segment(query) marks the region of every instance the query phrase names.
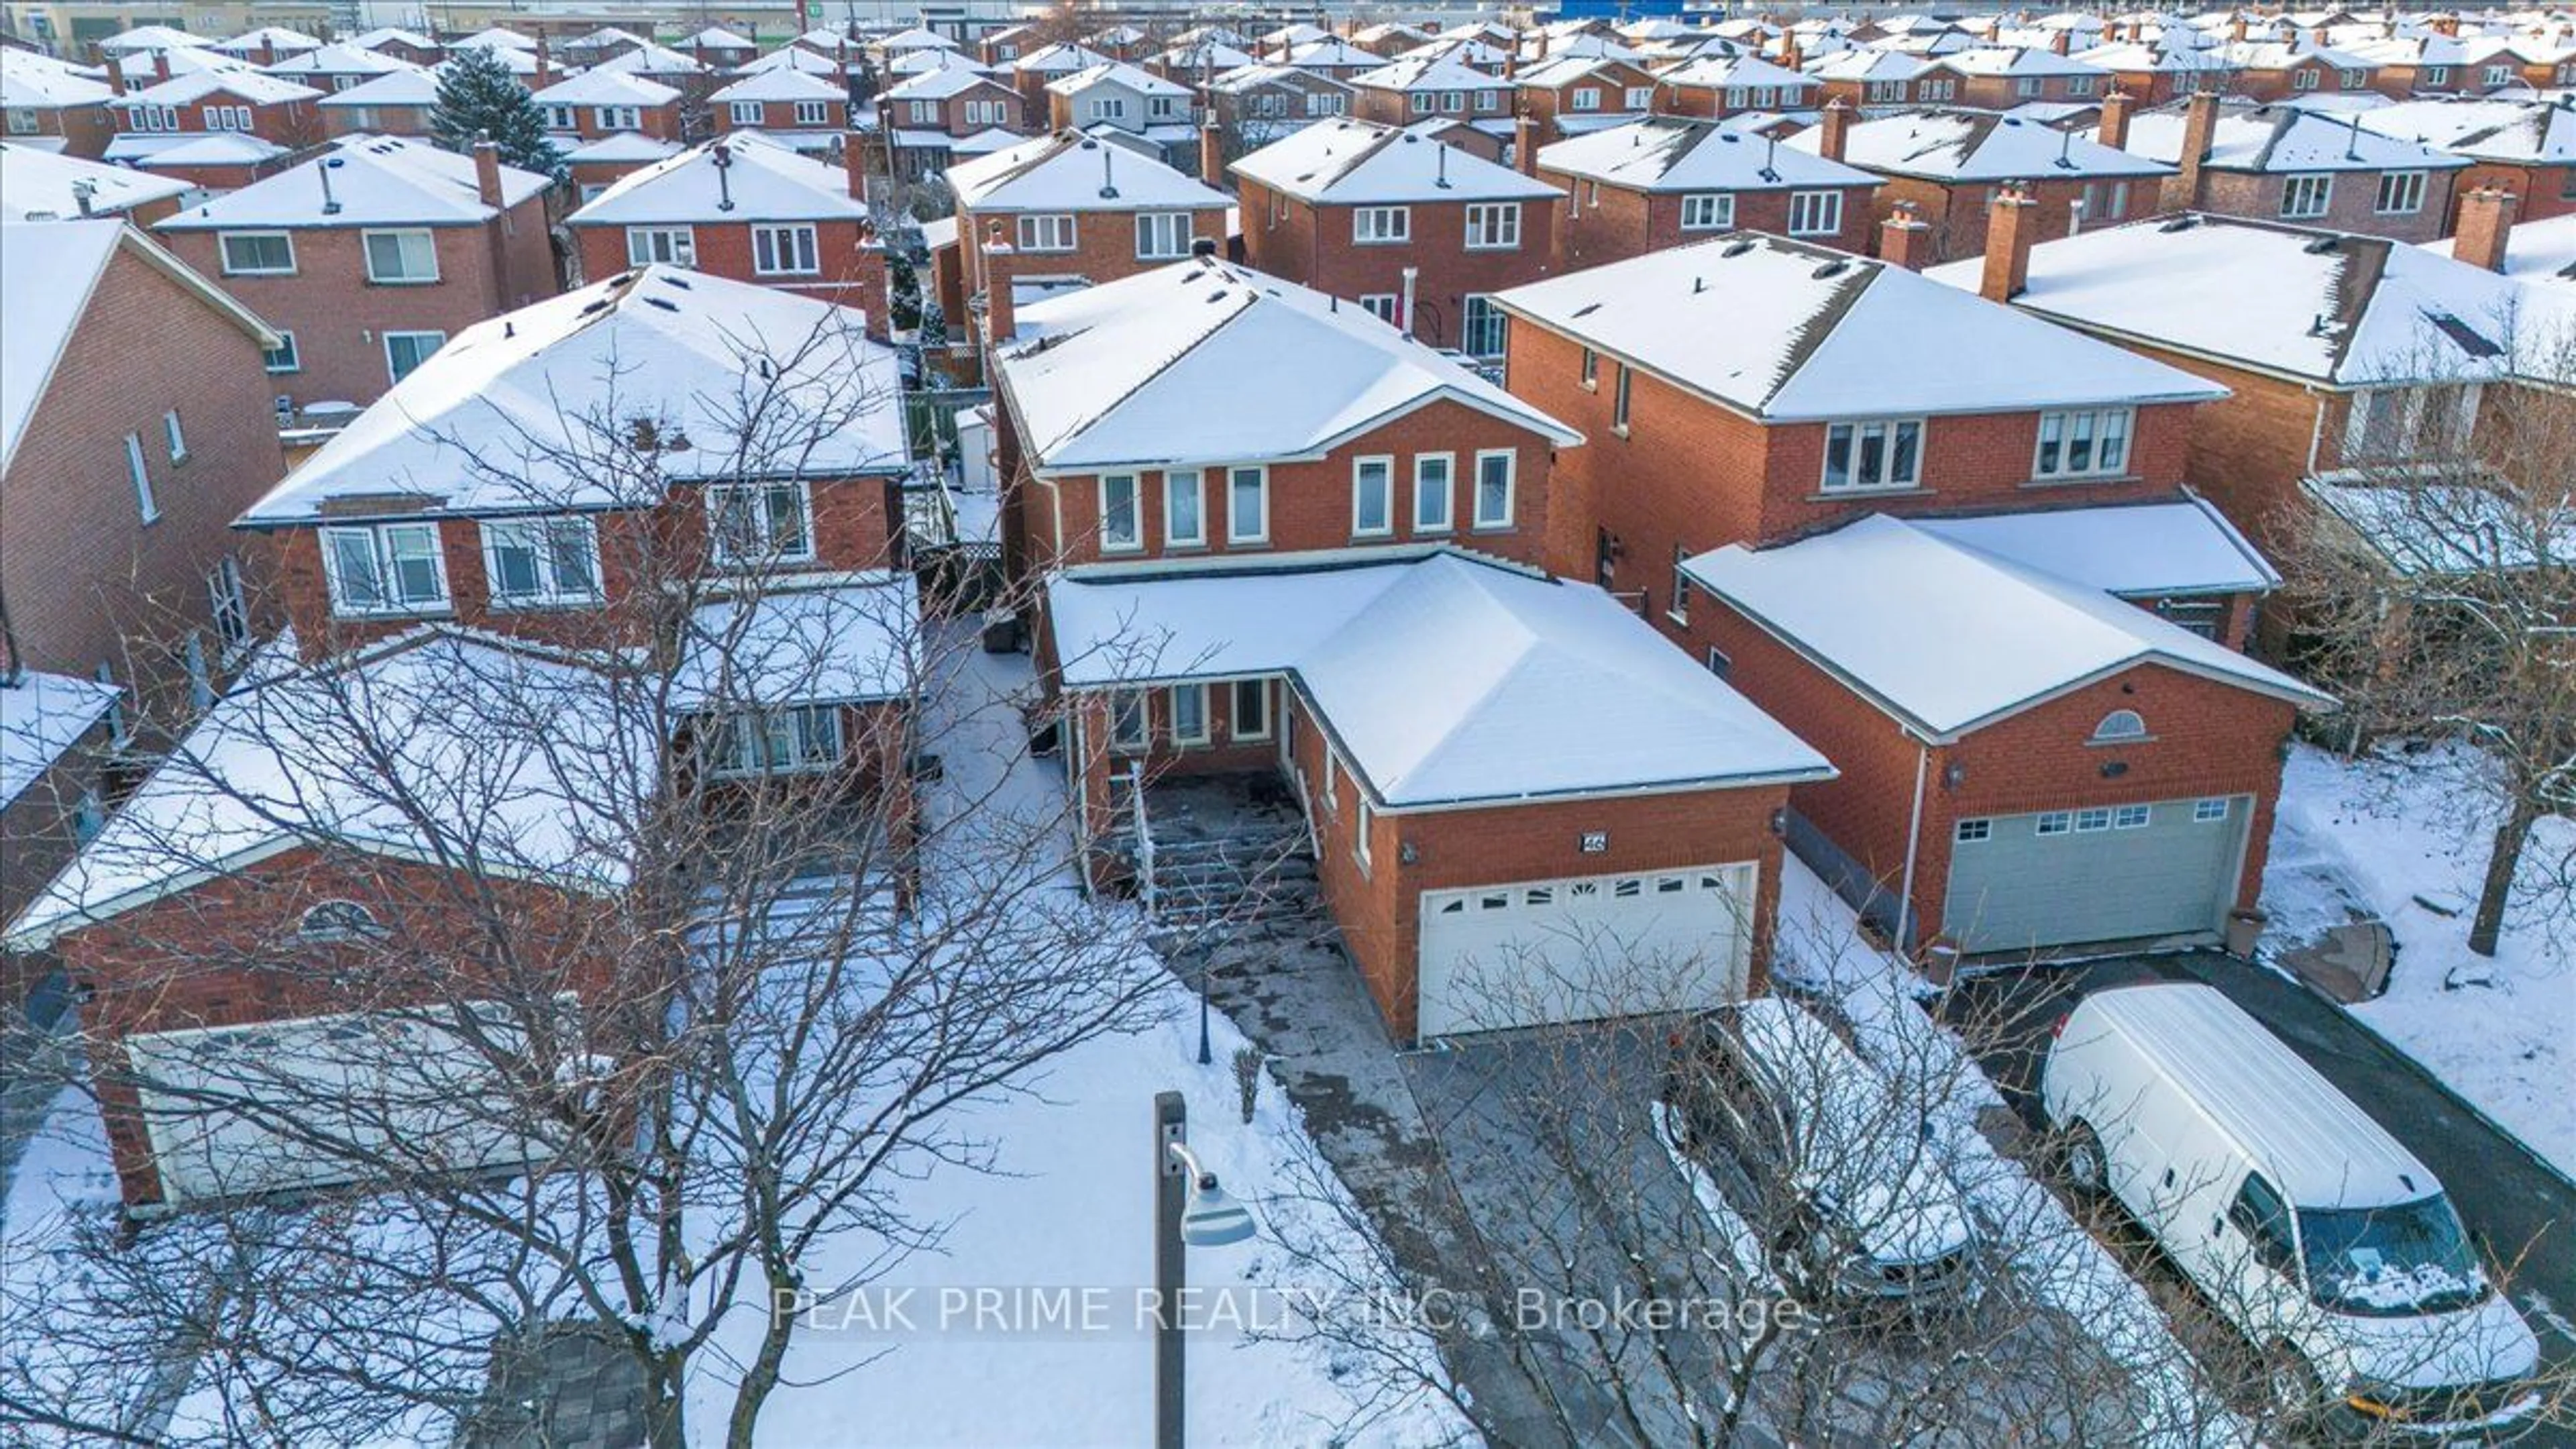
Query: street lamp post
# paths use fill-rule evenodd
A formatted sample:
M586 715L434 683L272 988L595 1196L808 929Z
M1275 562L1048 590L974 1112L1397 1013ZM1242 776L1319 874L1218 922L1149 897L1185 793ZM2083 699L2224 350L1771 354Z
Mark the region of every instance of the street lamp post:
M1221 1246L1244 1241L1256 1231L1251 1214L1222 1190L1215 1174L1204 1169L1186 1144L1187 1104L1180 1092L1167 1091L1156 1094L1154 1151L1157 1185L1155 1224L1156 1353L1156 1449L1183 1449L1185 1349L1180 1313L1186 1248Z

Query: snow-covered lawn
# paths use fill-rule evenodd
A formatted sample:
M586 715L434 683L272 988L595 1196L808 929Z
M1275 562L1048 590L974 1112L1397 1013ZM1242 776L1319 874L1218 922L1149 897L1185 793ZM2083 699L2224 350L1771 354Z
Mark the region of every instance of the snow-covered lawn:
M2350 1011L2566 1173L2576 1173L2576 1102L2567 1089L2576 1076L2576 913L2531 898L2537 872L2528 869L2495 958L2478 957L2466 946L2496 816L2470 776L2482 763L2466 749L2437 749L2399 762L2366 756L2356 762L2302 745L2289 760L2263 890L2271 944L2297 944L2351 918L2338 883L2389 924L2399 947L2386 994ZM2576 821L2546 817L2536 825L2525 863L2576 852ZM2459 912L2449 917L2424 906L2419 895Z

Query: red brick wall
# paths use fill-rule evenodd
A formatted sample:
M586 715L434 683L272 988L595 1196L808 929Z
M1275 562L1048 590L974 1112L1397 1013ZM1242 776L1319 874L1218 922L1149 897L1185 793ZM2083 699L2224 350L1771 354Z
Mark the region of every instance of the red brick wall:
M443 332L450 337L504 311L556 294L556 275L542 198L531 198L510 209L503 223L508 272L506 291L495 270L492 239L486 226L429 228L437 254L440 280L432 284L379 284L367 280L362 234L357 228L301 228L291 232L297 272L286 276L224 275L218 233L210 230L159 230L155 237L275 328L295 334L301 370L263 376L267 393L292 397L300 405L326 400L369 404L392 385L383 334L406 331Z
M102 158L106 148L122 126L122 113L103 104L29 109L28 113L37 118L37 137L60 137L64 139L63 154L94 160ZM34 139L13 134L0 139L18 142Z
M424 137L431 135L431 106L389 106L362 108L373 115L362 116L360 107L344 106L317 107L323 119L327 134L333 138L353 134L389 135Z
M2380 171L2334 173L2326 215L2298 220L2297 225L2357 232L2412 244L2435 240L2447 234L2458 171L2433 170L2427 175L2422 206L2412 214L2382 215L2375 210ZM2257 220L2280 221L2286 175L2204 170L2196 209ZM2182 203L2178 195L2168 197L2169 209L2180 209Z
M1081 276L1098 285L1169 264L1174 258L1143 259L1136 256L1136 215L1145 208L1075 213L1075 247L1067 252L1015 252L1009 268L1015 276ZM972 295L985 290L984 248L989 226L998 221L1005 239L1017 246L1017 214L960 213L959 235L966 293ZM1214 241L1222 253L1226 240L1225 208L1210 207L1193 210L1192 237ZM950 325L959 325L953 313Z
M884 255L856 219L815 221L818 274L778 276L757 274L750 222L698 222L692 226L697 271L732 280L778 288L858 308L868 317L870 334L883 338L887 324L887 285ZM601 281L628 269L627 226L611 224L583 224L572 227L583 277Z
M1418 268L1414 335L1433 346L1460 346L1465 296L1496 292L1544 277L1551 271L1557 203L1535 200L1521 202L1521 245L1507 250L1470 250L1465 246L1466 203L1415 202L1410 205L1410 243L1398 245L1363 245L1353 241L1353 206L1314 206L1243 179L1239 187L1246 255L1251 266L1345 299L1402 292L1404 268Z
M668 104L637 108L639 125L632 129L640 134L657 139L672 141L684 141L680 100L675 99ZM557 132L559 145L563 136L577 137L579 142L593 141L621 132L599 125L598 107L588 104L573 106L575 124L571 132Z
M1607 264L1719 234L1713 231L1681 231L1682 193L1647 193L1542 170L1539 178L1569 191L1556 231L1558 272ZM1787 235L1791 190L1734 191L1735 223L1737 228ZM1844 187L1843 228L1831 237L1801 238L1861 254L1870 252L1875 215L1870 204L1871 186Z
M208 133L217 130L206 121L208 108L232 108L251 105L251 134L293 150L323 140L324 130L317 106L301 100L256 104L229 92L217 92L194 102L175 107L178 133Z
M2576 195L2569 194L2576 185L2576 166L2519 166L2479 163L2455 174L2450 213L2443 229L2445 236L2456 231L2459 198L2484 187L2499 187L2515 194L2520 199L2514 214L2516 222L2540 220L2576 212Z
M1876 252L1878 224L1893 215L1898 202L1911 202L1930 228L1933 262L1983 256L1990 222L1987 206L1988 182L1950 186L1915 178L1891 175L1873 196L1870 250ZM2095 182L2095 199L2083 222L2086 229L2156 214L2161 204L2161 178L2147 176L2129 178L2126 208L2115 212L2112 207L2118 180L2106 179ZM2072 202L2085 194L2086 182L2038 179L2015 182L2032 193L2037 203L2038 239L2044 241L2069 235L2074 228Z
M966 102L1003 102L1006 108L998 128L1016 132L1030 130L1025 118L1023 97L1015 90L996 81L981 81L954 95L933 101L937 120L927 123L913 120L910 101L898 100L884 102L885 123L900 130L937 130L955 138L966 138L997 127L994 123L973 124L966 121Z

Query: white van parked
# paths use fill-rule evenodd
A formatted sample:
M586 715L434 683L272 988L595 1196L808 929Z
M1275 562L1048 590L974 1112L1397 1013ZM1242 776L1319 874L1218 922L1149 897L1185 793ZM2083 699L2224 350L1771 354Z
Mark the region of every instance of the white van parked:
M2058 1027L2044 1066L2041 1097L2048 1121L2065 1134L2064 1169L2077 1190L2115 1196L2195 1285L2266 1356L2275 1406L2303 1423L2380 1437L2447 1439L2516 1432L2537 1412L2538 1343L2515 1309L2494 1289L2441 1185L2420 1161L2251 1017L2208 985L2173 982L2107 990L2085 998Z

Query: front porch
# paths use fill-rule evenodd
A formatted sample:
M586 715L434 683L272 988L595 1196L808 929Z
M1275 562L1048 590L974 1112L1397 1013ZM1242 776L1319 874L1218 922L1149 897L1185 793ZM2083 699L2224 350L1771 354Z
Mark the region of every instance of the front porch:
M1321 903L1313 835L1291 784L1275 771L1241 770L1209 774L1147 776L1140 796L1132 770L1112 777L1110 827L1094 839L1095 875L1108 888L1133 895L1163 930L1191 934L1263 923L1327 933L1334 928Z

